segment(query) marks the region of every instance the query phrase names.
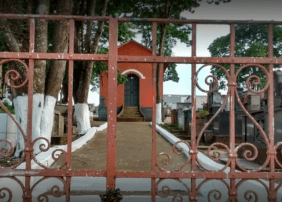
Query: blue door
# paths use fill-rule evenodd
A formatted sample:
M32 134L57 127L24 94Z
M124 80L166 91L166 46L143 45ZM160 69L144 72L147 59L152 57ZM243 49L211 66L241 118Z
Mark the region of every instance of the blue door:
M128 74L128 80L126 84L124 86L124 105L127 106L139 106L139 77L134 74Z

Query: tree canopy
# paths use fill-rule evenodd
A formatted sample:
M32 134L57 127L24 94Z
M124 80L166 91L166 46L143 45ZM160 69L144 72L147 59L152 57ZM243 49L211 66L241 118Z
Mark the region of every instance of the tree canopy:
M235 42L235 57L268 57L268 50L267 46L268 44L267 29L267 25L236 25ZM227 35L217 38L208 48L210 52L212 57L229 57L230 39L230 34ZM265 77L264 73L255 67L251 67L242 70L238 76L237 81L238 87L246 88L246 80L249 76L253 75L257 75L261 78L261 82L258 88L262 88L266 83ZM274 57L282 57L282 27L278 26L274 26L273 31L273 53ZM222 70L216 67L211 67L211 74L216 75L219 81L219 89L226 89L227 83L226 76ZM235 65L235 71L236 71L243 65ZM230 68L228 64L223 65L227 70ZM280 66L274 66L276 68Z

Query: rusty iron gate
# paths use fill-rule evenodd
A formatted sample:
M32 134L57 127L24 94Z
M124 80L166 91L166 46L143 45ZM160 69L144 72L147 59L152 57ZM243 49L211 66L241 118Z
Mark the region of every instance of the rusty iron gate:
M16 89L28 84L28 103L27 132L21 130L25 145L24 153L21 162L26 162L26 169L20 169L15 166L7 168L0 167L0 179L8 178L18 183L23 191L23 201L31 201L34 188L42 181L51 177L61 180L65 189L58 192L56 185L50 190L53 196L60 196L65 195L66 201L70 201L70 187L72 177L106 177L106 192L115 190L116 178L151 178L151 201L155 201L159 197L167 198L171 193L169 186L163 186L159 192L159 184L167 179L175 180L187 188L187 194L176 193L171 200L183 201L185 196L191 202L198 201L198 191L206 183L212 180L221 181L228 191L228 201L238 201L238 191L243 183L250 180L255 181L266 189L268 201L273 202L277 200L277 195L282 185L276 183L276 179L282 179L282 175L275 167L275 163L282 167L277 158L277 149L282 143L274 143L274 118L273 65L282 63L282 58L273 58L273 26L282 24L282 22L253 21L195 20L155 19L135 19L125 18L45 15L41 16L33 15L0 14L0 18L29 20L29 52L0 52L0 65L12 61L18 62L25 66L27 77L25 82L18 86L10 86ZM74 61L103 61L108 63L108 74L109 80L108 97L107 158L106 170L71 170L72 127L68 127L67 147L65 164L67 168L52 169L42 165L33 153L33 146L37 140L32 141L33 78L33 72L34 60L68 60L68 87L69 93L68 100L68 125L72 126L72 115L73 67ZM144 172L118 171L116 167L116 156L117 110L116 106L117 92L117 64L122 62L139 63L153 63L153 102L151 172ZM156 75L157 63L181 63L192 64L186 71L191 71L192 77L191 83L192 101L192 132L191 145L184 141L176 142L173 149L176 154L184 152L176 149L177 144L184 143L189 149L189 157L184 165L177 170L169 172L161 168L158 162L158 155L156 151ZM212 119L216 116L226 103L229 96L230 102L230 145L215 143L211 145L210 150L215 145L220 145L227 149L229 160L223 168L217 171L210 170L200 163L198 156L198 147L201 136L212 120L204 127L198 137L196 137L196 87L205 92L197 83L197 75L200 70L196 71L196 64L204 64L202 68L208 65L213 65L223 70L228 79L228 89L226 99L221 107ZM250 86L250 79L255 79L254 85L259 82L259 77L251 76L247 82L248 89L254 93L268 92L268 109L269 113L268 120L268 130L267 134L245 109L238 96L236 80L240 70L253 65L266 74L267 84L261 91L254 91ZM235 144L235 99L239 104L245 113L260 131L265 140L267 149L267 158L264 164L256 170L246 170L237 162L239 148L248 145L255 151L245 153L245 158L249 161L257 156L257 149L252 143L243 143L237 146ZM192 55L185 57L173 57L157 56L156 41L157 27L158 23L192 24ZM118 56L117 51L118 23L127 23L130 22L152 22L152 56ZM109 21L109 54L80 54L74 53L74 21ZM35 19L69 21L69 53L48 53L34 52L35 37ZM197 24L221 24L230 25L230 57L196 57L196 30ZM235 57L235 24L263 24L268 26L268 58ZM8 188L3 186L0 190L0 199L4 197L8 201L13 201L13 192ZM221 199L222 193L214 186L207 196L208 201ZM251 189L244 191L246 201L258 201L258 193ZM13 70L9 70L4 79L8 83L8 78L16 81L18 73ZM33 159L43 169L33 169L30 164ZM185 172L181 169L190 162L192 172ZM37 176L43 178L31 186L31 178ZM8 157L12 155L13 151L5 155L5 149L1 149L1 157ZM221 64L230 64L230 70L225 69ZM241 68L235 72L235 64L241 64ZM169 154L163 154L169 158L162 163L169 163L170 158ZM190 179L190 184L186 184L182 179ZM267 172L261 172L266 166L270 167ZM23 183L17 178L21 176L25 179ZM216 84L214 88L208 92L213 92L217 88ZM40 148L44 151L50 149L50 142L47 149ZM197 179L203 179L202 183L197 183ZM212 76L214 80L218 83L216 76ZM37 200L44 200L40 196ZM242 171L237 171L238 166ZM0 102L2 108L4 103ZM0 140L5 141L9 144L8 140ZM45 195L44 199L49 198Z

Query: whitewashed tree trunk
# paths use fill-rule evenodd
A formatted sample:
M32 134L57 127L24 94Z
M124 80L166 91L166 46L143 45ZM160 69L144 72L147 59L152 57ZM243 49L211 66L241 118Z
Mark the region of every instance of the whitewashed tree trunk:
M33 111L32 122L33 120L32 127L32 141L39 137L43 137L47 139L50 144L51 140L51 136L53 125L54 113L54 109L56 101L55 97L49 96L44 97L44 94L33 94ZM27 126L28 104L28 98L27 94L22 96L18 96L13 100L15 109L16 119L21 126L27 136ZM17 132L18 141L17 142L15 156L19 156L24 149L25 145L24 144L24 140L19 129ZM40 153L39 144L43 144L47 145L45 140L38 140L34 146L34 154Z
M162 104L161 103L157 103L156 106L156 124L162 124Z
M77 124L77 129L79 134L84 134L91 128L90 121L90 115L89 108L87 103L78 103L76 104L75 105L75 111L74 113Z

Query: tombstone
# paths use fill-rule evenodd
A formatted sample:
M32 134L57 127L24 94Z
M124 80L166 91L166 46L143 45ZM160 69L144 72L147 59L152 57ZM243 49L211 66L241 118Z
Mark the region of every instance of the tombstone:
M187 108L183 110L184 116L184 130L187 131L187 135L190 136L191 136L191 132L190 129L192 113L191 109L189 108Z
M181 109L190 108L191 107L191 103L186 102L186 103L179 102L175 103L177 104L177 109Z
M260 96L261 95L250 92L246 92L246 97L247 97L246 101L247 101L245 104L247 110L250 111L256 111L260 110L261 106L260 105Z
M208 105L209 113L212 114L216 113L219 108L220 108L221 104L221 93L217 92L219 91L215 91L211 93L209 93L208 100Z
M12 102L11 99L12 99L11 95L7 90L4 96L5 98L2 99L2 103L7 102L9 106L12 106Z
M173 109L171 112L171 125L173 125L177 124L177 114L176 109Z
M230 141L230 121L229 117L230 115L229 110L230 106L230 99L228 98L226 105L209 126L205 132L205 136L209 137L205 139L209 139L210 144L212 140L216 142L221 142L227 145L229 145ZM221 106L226 95L221 95L221 93L216 90L216 91L209 93L208 98L208 109L209 111L208 120L210 120L218 110ZM243 113L237 101L235 103L235 142L237 143L241 143L242 141L242 117ZM239 88L237 90L238 92L238 96L243 95L243 89ZM211 85L210 86L210 91L213 87L213 84ZM205 141L208 143L206 140Z
M275 71L273 77L274 75L274 96L277 97L281 97L282 95L282 71L278 70L279 71Z
M243 116L242 129L243 127L243 142L253 143L258 149L258 158L253 161L260 163L264 163L266 156L266 152L267 150L265 141L260 131L254 124L247 116ZM274 143L276 144L282 141L282 83L282 72L279 70L274 72L274 130ZM268 135L268 94L267 89L261 97L259 110L254 111L248 110L250 114ZM279 160L282 160L280 155L278 155ZM277 152L281 152L278 149ZM244 150L241 151L244 152ZM256 103L257 105L257 100Z
M184 124L185 126L184 121L184 116L183 109L182 108L178 108L177 111L177 121L180 129L181 128L183 131L184 129Z

